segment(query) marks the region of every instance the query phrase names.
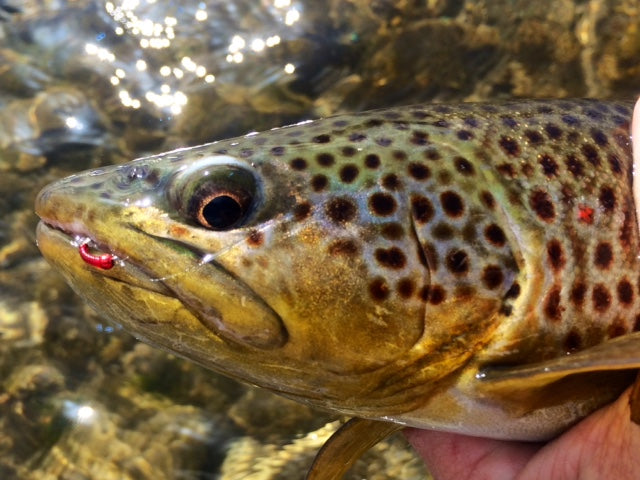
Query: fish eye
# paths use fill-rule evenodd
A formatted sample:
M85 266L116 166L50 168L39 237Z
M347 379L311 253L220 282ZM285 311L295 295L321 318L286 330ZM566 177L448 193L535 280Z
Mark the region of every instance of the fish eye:
M251 204L251 199L243 192L214 191L210 194L203 195L199 194L195 194L193 198L192 215L201 226L215 230L227 230L233 228L245 217L247 204Z
M254 210L259 197L258 186L254 174L239 164L222 163L224 159L233 159L229 157L208 157L197 162L179 173L173 181L170 196L171 203L182 216L204 228L217 231L226 231L243 226Z

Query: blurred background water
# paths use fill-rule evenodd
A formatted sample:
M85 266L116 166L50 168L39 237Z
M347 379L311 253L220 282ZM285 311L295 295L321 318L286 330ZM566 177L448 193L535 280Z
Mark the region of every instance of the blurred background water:
M0 0L0 479L301 479L316 451L340 419L242 385L141 344L85 306L38 254L34 239L33 199L43 185L79 170L128 161L133 158L336 113L422 102L497 100L515 97L634 97L640 78L640 1L632 0L370 0L230 0L170 2L166 0ZM424 478L426 473L400 435L375 447L355 468L350 479Z

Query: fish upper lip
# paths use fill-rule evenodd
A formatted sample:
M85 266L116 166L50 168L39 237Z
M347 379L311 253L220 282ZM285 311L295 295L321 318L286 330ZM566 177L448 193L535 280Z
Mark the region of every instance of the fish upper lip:
M68 224L47 218L41 218L40 222L52 229L69 237L70 241L74 241L78 243L77 247L82 243L90 243L91 247L101 252L113 254L117 257L117 253L112 252L108 246L98 241L85 230L78 229L69 227Z

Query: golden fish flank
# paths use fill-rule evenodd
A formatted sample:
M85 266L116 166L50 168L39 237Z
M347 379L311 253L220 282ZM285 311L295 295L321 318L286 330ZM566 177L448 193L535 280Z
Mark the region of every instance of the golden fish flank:
M589 101L538 101L495 105L416 106L335 117L142 159L125 165L77 175L47 187L38 198L38 241L43 254L98 311L127 328L140 338L211 368L308 403L362 417L500 438L546 439L617 395L630 380L628 369L640 366L637 344L640 326L638 231L631 193L630 104Z

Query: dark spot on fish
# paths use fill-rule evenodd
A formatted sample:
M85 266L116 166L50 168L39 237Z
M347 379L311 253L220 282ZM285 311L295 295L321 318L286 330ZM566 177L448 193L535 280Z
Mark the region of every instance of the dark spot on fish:
M606 269L610 266L613 259L613 254L611 244L606 242L602 242L597 245L595 252L594 258L594 262L597 267L601 269Z
M550 139L555 140L557 140L561 138L562 134L562 129L557 126L557 125L549 123L549 124L545 125L545 130Z
M583 175L583 164L577 159L575 155L569 154L566 159L566 164L568 169L574 177L578 178Z
M468 130L459 130L457 133L458 140L459 139L463 141L467 141L470 140L474 138L474 136L472 132Z
M387 239L392 240L399 240L404 237L404 230L401 224L395 222L385 223L387 224L382 225L381 232L382 236Z
M399 296L403 298L410 298L413 294L415 287L414 282L409 278L402 278L397 284L396 288Z
M428 139L428 135L426 132L416 131L415 131L410 139L410 141L412 144L421 146L429 143Z
M322 134L312 138L312 142L322 144L328 143L331 141L331 137L327 134Z
M505 295L505 299L514 299L518 297L520 293L521 290L519 284L516 282L514 282L506 293Z
M563 115L560 119L567 125L573 127L577 127L580 125L580 121L574 116L570 115Z
M526 130L524 133L530 143L535 146L542 144L544 140L543 136L537 131L531 130Z
M249 235L247 239L248 244L252 247L258 247L262 245L264 240L264 236L263 236L262 232L261 232L257 230L252 230Z
M495 205L495 200L493 196L490 192L486 191L482 191L480 194L480 199L485 206L489 209L494 209Z
M600 130L596 129L592 129L591 132L592 139L594 140L596 144L602 147L606 146L608 143L608 139L606 135Z
M365 158L365 165L367 168L374 169L378 168L380 165L380 159L378 155L374 154L368 154Z
M282 156L285 152L285 148L282 146L278 146L271 148L271 150L270 151L272 155L277 156Z
M558 170L558 166L556 162L550 155L546 154L541 154L538 158L539 163L541 166L544 173L547 177L552 177L556 175Z
M375 141L379 146L386 147L390 146L392 144L392 140L390 138L384 137L380 137L375 140Z
M584 282L579 281L574 284L572 289L570 293L570 298L572 303L577 307L581 306L583 304L586 293L587 288Z
M332 154L324 152L317 155L316 159L318 164L324 167L328 167L332 166L335 162L334 156Z
M383 301L389 297L390 291L389 287L386 281L383 278L379 277L371 281L369 285L369 291L372 298L376 301Z
M429 303L433 305L437 305L441 303L445 300L446 296L446 292L441 286L437 285L432 285L428 290L428 295Z
M290 162L291 167L295 170L302 171L306 169L307 167L307 161L304 159L299 157L294 159Z
M502 270L499 266L495 265L488 265L484 270L482 275L482 279L484 284L486 288L492 290L498 287L502 284L504 278Z
M376 249L375 254L374 253L376 259L381 266L392 269L402 269L406 264L406 258L403 251L396 247L392 247L388 249L380 248Z
M351 239L339 239L334 241L329 245L328 249L328 253L333 256L340 255L349 257L353 257L359 252L359 248L357 243Z
M602 284L597 284L594 288L592 293L592 297L593 305L595 310L601 312L605 311L609 306L611 302L611 296L607 288Z
M389 190L399 190L402 188L402 184L400 180L396 174L391 173L386 175L382 178L382 183L383 187Z
M623 212L624 217L622 226L620 230L619 239L621 245L625 250L629 248L631 244L634 234L634 229L635 223L630 212L625 208Z
M608 213L612 211L615 208L616 202L615 194L612 188L608 187L602 187L599 198L600 204L604 210Z
M558 321L561 319L561 315L562 309L560 305L561 298L560 295L560 287L554 287L548 294L545 300L544 310L545 314L550 320L554 321Z
M444 211L448 216L456 218L461 216L464 212L464 203L462 198L456 193L452 191L445 191L440 196L440 201L442 205Z
M301 221L305 219L310 215L311 209L311 205L307 202L303 202L295 206L293 212L295 221Z
M441 159L441 155L438 151L434 149L430 149L430 150L425 151L424 155L427 160L435 161Z
M348 146L341 148L342 155L346 157L350 157L354 156L357 152L357 149L353 147L349 146Z
M454 164L457 171L463 175L468 176L474 175L475 171L473 165L465 158L457 155L454 159Z
M592 165L596 167L600 166L600 158L597 149L593 145L586 143L588 144L583 144L581 150L587 161Z
M510 178L514 178L516 177L516 173L515 169L512 164L507 163L503 163L498 165L497 164L496 169L504 176Z
M411 176L412 177L417 180L424 180L430 177L431 173L429 168L425 165L418 163L410 163L408 167L408 171Z
M427 198L422 196L414 195L411 198L412 215L416 223L425 224L433 218L435 212L431 202Z
M331 199L327 204L325 211L329 218L336 223L344 223L353 220L357 212L357 208L354 202L350 198L344 197L339 197Z
M634 297L633 289L631 284L628 280L624 279L618 283L617 288L617 292L618 298L621 303L626 305L630 305L633 301L633 295Z
M555 209L550 196L547 192L540 190L535 190L530 197L530 206L536 213L540 219L546 222L552 222L555 217Z
M385 193L375 193L369 197L369 205L370 209L375 215L380 216L386 216L390 215L395 212L396 208L396 202L393 196Z
M607 158L608 161L611 169L614 173L618 174L622 173L622 168L620 160L617 155L613 154L609 154Z
M319 174L320 175L315 175L311 180L311 184L314 191L319 192L323 190L327 187L328 183L328 179L325 175Z
M581 349L582 345L582 340L580 334L575 329L571 329L567 335L564 342L564 348L567 353L572 353L577 351Z
M468 256L466 252L462 250L456 249L452 250L446 255L445 262L449 271L457 275L463 275L467 273L470 267L470 261Z
M518 156L520 153L520 147L517 141L510 137L502 136L499 141L500 146L507 155L512 156Z
M547 251L549 262L551 266L556 272L560 270L564 267L566 260L563 251L561 243L557 239L553 239L548 242L547 247Z
M339 175L343 183L351 183L355 180L359 173L359 170L357 166L353 164L348 164L341 168Z
M366 139L367 138L366 135L365 135L361 133L352 133L354 134L350 134L348 138L350 142L360 142Z

